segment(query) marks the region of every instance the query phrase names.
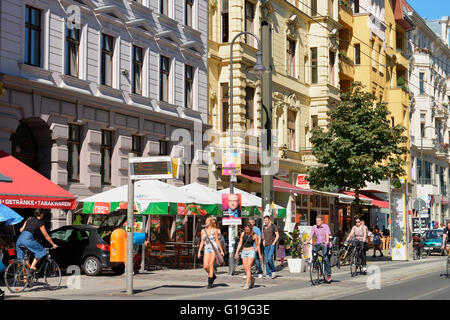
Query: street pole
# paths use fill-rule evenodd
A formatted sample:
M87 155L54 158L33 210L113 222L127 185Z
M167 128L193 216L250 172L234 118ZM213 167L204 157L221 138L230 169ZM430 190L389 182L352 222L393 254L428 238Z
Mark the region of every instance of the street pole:
M127 294L133 294L133 237L134 215L134 182L131 178L131 172L129 173L128 192L127 219L127 244L126 265L125 270L126 290ZM130 160L135 155L132 153L127 154Z
M233 46L236 39L242 35L247 34L253 36L257 40L258 46L258 50L256 54L256 64L253 69L257 72L263 72L262 59L261 42L257 36L251 32L245 31L237 34L233 39L230 46L230 81L229 79L230 86L229 103L230 117L230 121L229 125L230 131L229 135L230 137L230 149L233 153L234 149L233 138ZM234 226L230 224L229 229L229 275L233 275L235 262L233 253L234 251ZM230 176L230 194L234 194L234 182L236 182L236 175L232 172Z

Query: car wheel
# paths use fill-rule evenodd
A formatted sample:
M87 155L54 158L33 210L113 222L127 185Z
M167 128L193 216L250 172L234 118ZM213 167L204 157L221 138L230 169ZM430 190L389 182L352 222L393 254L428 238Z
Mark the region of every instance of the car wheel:
M115 266L111 268L114 273L118 275L124 274L125 270L125 266Z
M91 276L95 276L99 275L102 269L102 267L101 263L99 259L93 256L91 256L86 258L83 264L83 271L86 275Z

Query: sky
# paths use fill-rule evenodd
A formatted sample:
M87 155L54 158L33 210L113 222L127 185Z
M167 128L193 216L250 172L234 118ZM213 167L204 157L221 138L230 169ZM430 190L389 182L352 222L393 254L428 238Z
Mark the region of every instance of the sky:
M422 18L426 18L430 20L439 19L443 16L450 16L450 0L406 0L410 5Z

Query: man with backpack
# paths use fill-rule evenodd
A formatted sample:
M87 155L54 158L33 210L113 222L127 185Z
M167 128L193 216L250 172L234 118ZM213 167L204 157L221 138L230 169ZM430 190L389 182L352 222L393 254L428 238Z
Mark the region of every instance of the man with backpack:
M276 271L273 259L277 241L278 241L279 237L279 233L277 227L273 224L269 215L266 215L264 218L265 225L263 231L263 236L264 236L263 240L264 252L266 264L266 278L272 279L276 278Z

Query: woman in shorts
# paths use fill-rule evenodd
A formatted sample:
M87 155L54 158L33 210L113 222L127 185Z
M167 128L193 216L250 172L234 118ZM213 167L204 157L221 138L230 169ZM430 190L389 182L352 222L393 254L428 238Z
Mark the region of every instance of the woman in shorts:
M253 228L251 224L247 224L244 228L244 232L241 233L240 240L236 252L235 256L235 260L237 260L240 249L242 248L241 258L242 258L244 268L246 275L246 283L244 287L244 290L254 287L255 278L252 276L251 269L253 263L256 255L256 251L257 250L260 260L262 260L262 255L260 249L260 242L259 238L255 232L254 234ZM257 246L255 251L254 243Z

